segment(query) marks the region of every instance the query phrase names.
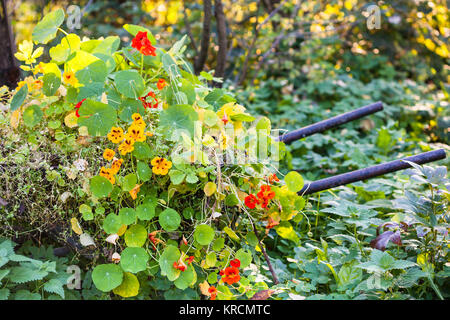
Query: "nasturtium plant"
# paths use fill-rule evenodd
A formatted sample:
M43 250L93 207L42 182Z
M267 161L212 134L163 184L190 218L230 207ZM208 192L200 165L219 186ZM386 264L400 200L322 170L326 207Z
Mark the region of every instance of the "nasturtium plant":
M227 90L208 87L209 74L197 77L183 57L186 36L167 49L160 47L148 28L125 24L124 29L130 33L131 44L114 35L99 39L82 38L61 29L64 12L58 9L45 16L32 33L37 47L27 42L23 47L30 57L22 55L26 70L33 72L33 85L21 84L12 99L11 105L16 121L23 121L27 130L45 127L56 143L72 151L98 150L98 159L81 178L77 200L79 209L71 219L72 230L82 238L84 243L101 250L93 266L92 279L97 289L123 297L133 297L139 295L148 276L156 281L166 281L173 290L197 290L210 299L232 298L236 295L255 293L243 269L251 269L254 259L260 260L265 236L273 229L282 238L298 243L289 221L300 215L305 203L297 193L304 184L299 173L289 173L285 182L277 177L274 170L281 157L279 153L284 147L271 133L270 119L252 116ZM50 61L34 62L46 48L49 52ZM81 172L87 169L87 164L76 163L75 167ZM261 153L264 138L268 149ZM56 42L53 47L41 46Z

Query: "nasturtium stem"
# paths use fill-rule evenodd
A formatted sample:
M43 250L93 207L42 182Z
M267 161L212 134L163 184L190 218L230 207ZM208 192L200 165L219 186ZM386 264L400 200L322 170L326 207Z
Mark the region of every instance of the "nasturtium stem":
M144 58L144 56L141 52L141 67L140 74L142 77L143 72Z

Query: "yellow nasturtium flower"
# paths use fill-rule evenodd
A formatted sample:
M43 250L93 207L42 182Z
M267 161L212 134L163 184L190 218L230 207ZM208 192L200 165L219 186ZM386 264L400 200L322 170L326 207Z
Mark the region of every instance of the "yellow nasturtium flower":
M114 143L118 143L122 141L124 138L124 133L122 128L118 127L112 127L110 133L108 133L107 137L110 141Z
M152 159L151 164L153 166L152 168L152 172L158 175L165 175L169 172L168 171L172 166L172 162L165 159L165 158L156 157Z
M115 151L111 149L108 148L104 150L103 157L104 159L109 161L112 160L115 154Z
M140 186L142 185L136 184L134 188L133 189L128 192L134 201L137 197L138 192L140 191Z
M132 124L129 128L127 132L126 138L129 138L135 140L133 141L143 142L146 140L146 136L144 133L144 128L141 126L136 125Z
M131 153L134 149L134 144L135 142L136 141L131 138L127 137L119 146L119 151L121 154L122 155L126 155L127 153Z
M114 174L117 174L119 171L122 164L124 160L122 159L117 159L113 161L111 165L111 169Z
M110 184L114 184L115 182L114 174L111 168L107 168L103 167L100 170L100 171L99 175L106 178L107 179L112 183Z
M63 75L63 79L64 83L68 84L75 87L79 84L78 80L76 77L74 72L70 71L65 71Z
M142 117L139 113L134 113L132 116L133 123L132 125L138 126L143 128L144 129L146 125Z

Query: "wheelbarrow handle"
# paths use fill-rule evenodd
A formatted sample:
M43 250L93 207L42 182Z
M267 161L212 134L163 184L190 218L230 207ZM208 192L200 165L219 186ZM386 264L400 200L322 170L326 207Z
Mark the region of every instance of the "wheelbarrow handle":
M377 112L383 110L383 106L382 102L378 101L378 102L368 105L334 117L321 121L299 129L288 132L282 135L278 140L288 144L292 142L314 134L322 132L329 129L352 121Z
M396 160L366 168L349 172L331 177L308 183L297 193L300 195L306 195L344 185L363 180L372 178L411 167L411 165L403 160L406 160L418 164L428 163L446 158L446 153L444 149L440 149L431 151L408 157L402 159Z

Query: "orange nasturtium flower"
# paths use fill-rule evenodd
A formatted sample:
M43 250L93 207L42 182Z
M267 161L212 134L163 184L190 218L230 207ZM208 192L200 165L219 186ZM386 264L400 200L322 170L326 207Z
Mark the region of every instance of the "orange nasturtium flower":
M119 151L121 154L122 155L126 155L127 153L131 153L134 149L134 145L135 141L131 138L127 137L119 146Z
M116 143L117 143L121 142L124 138L124 136L123 129L119 127L112 127L110 133L108 133L107 137L111 142Z
M113 184L115 183L115 180L113 171L109 168L102 167L100 170L100 171L99 175L106 178L107 179Z
M111 165L111 169L114 174L117 174L119 171L122 164L124 160L122 159L117 159L113 161Z
M108 148L104 150L103 157L104 159L109 161L112 160L115 154L115 151L111 149Z
M143 127L136 125L132 124L128 129L126 136L126 138L129 138L135 141L142 142L144 142L146 139L146 134L145 136Z
M162 90L166 85L167 87L167 84L165 80L163 79L159 79L157 83L157 86L158 90Z
M209 286L208 292L210 295L210 300L215 300L217 296L217 291L216 287L212 286L210 288Z
M137 193L138 194L140 190L140 186L142 186L138 184L137 183L133 189L128 192L134 201L137 197Z
M75 77L75 73L71 71L65 71L63 75L63 79L64 83L68 84L72 86L76 86L79 83L77 78Z
M151 164L153 166L152 168L152 172L158 175L165 175L169 172L168 171L172 166L172 162L165 159L165 158L156 157L152 159Z

